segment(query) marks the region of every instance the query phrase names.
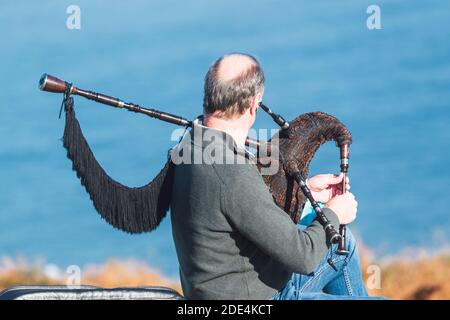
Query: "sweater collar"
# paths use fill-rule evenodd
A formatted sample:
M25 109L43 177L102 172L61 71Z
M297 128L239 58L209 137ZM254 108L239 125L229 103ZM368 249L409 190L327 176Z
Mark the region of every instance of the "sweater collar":
M236 154L242 155L252 161L256 162L256 156L244 147L238 145L232 136L226 132L218 129L208 127L203 124L203 116L201 115L192 121L192 129L190 130L191 138L191 143L199 147L205 147L205 140L203 138L206 131L209 138L215 137L212 139L208 139L207 143L211 143L225 145L228 149L233 151Z

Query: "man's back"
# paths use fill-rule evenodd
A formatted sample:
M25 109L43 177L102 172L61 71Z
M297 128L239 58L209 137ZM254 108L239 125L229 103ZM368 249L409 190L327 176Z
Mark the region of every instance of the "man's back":
M200 164L180 164L176 166L171 208L173 234L180 266L180 276L185 296L190 299L269 299L285 285L293 271L307 272L323 255L327 248L324 240L317 241L310 261L300 261L304 258L298 251L312 251L309 247L298 239L300 231L285 213L276 206L255 165L248 160L244 151L225 141L229 136L219 130L203 129L214 136L211 142L200 139L184 139L180 145L185 153L190 146L190 153L200 152L203 158ZM222 164L212 163L211 149L221 150L235 154L236 160L246 164ZM312 236L325 239L321 226L312 226ZM331 215L335 223L337 219Z

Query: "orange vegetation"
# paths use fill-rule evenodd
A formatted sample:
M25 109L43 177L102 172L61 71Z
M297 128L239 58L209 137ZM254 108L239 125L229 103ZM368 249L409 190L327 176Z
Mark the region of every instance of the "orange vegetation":
M426 259L419 259L414 261L402 260L395 260L388 263L380 264L381 272L381 285L379 289L369 289L370 295L383 296L395 299L411 299L415 300L442 299L450 299L450 256L446 255L442 255ZM367 280L371 275L365 272L364 276ZM366 270L363 265L363 270Z
M180 285L177 280L172 280L163 276L157 271L151 268L144 263L133 260L120 260L112 259L101 265L88 265L81 270L80 275L81 285L89 285L107 288L138 286L162 286L174 289L181 293L182 291ZM59 285L74 284L73 279L74 274L70 269L66 270L60 270L55 266L51 270L38 260L32 263L27 262L23 257L19 257L14 260L10 258L3 258L0 262L0 290L13 286L22 285Z
M371 295L383 296L395 299L450 299L450 255L447 253L430 257L413 260L401 258L392 259L390 262L378 263L374 260L369 251L361 247L362 265L363 275ZM118 260L112 259L101 265L92 265L84 267L81 271L81 284L110 288L114 287L135 286L163 286L172 288L181 293L180 283L176 280L168 279L144 263L132 260ZM19 257L15 259L6 258L0 259L0 290L9 287L17 285L58 284L66 284L70 275L53 265L53 270L43 263L38 261L31 263L27 262L25 258ZM374 276L377 270L380 276L378 280Z

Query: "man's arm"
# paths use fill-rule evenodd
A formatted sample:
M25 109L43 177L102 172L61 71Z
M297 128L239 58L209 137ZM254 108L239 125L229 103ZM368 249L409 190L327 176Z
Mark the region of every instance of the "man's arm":
M281 263L290 271L305 274L311 273L322 259L328 248L325 231L318 221L314 220L312 224L303 231L299 230L287 214L276 205L268 188L265 184L261 176L256 169L250 170L241 167L235 178L229 179L221 188L221 197L222 209L237 230L267 254ZM339 220L336 214L329 208L323 208L324 213L333 225L338 228Z

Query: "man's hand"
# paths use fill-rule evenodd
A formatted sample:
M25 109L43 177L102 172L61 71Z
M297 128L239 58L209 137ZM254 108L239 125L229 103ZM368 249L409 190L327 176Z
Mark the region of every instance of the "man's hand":
M342 184L343 174L341 173L340 175L326 174L322 174L314 176L307 180L307 184L309 188L314 199L318 202L327 203L329 200L337 195L342 193ZM347 176L346 191L350 190L349 178Z
M348 224L352 222L356 218L357 208L358 204L353 194L349 192L345 193L334 197L326 203L325 207L329 208L335 212L339 219L340 224Z

